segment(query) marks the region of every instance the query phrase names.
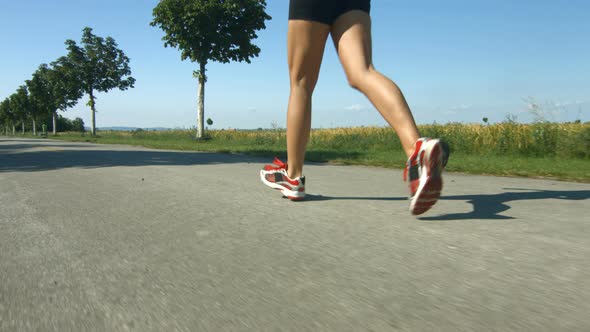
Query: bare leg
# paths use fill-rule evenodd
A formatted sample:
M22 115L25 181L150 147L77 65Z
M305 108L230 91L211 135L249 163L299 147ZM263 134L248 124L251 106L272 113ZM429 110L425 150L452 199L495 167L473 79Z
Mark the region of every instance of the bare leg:
M399 137L408 158L414 151L414 145L420 136L409 107L399 87L392 81L373 68L372 60L371 21L369 14L355 10L344 14L335 21L332 27L331 34L341 62L351 86L365 94L385 119L394 129Z
M291 179L301 176L304 162L306 148L309 138L311 126L311 116L312 94L317 82L324 51L326 41L330 31L330 26L321 23L299 20L290 20L288 27L288 61L290 77L290 94L287 118L287 141L288 163L288 174Z

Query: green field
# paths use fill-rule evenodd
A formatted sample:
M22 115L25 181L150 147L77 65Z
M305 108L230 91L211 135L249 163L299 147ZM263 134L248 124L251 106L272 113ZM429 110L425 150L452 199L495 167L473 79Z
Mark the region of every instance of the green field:
M460 124L419 126L424 136L441 137L449 142L452 152L447 171L454 172L509 176L538 177L581 182L590 182L590 124L549 124L534 125L513 124L483 125L470 125ZM248 131L216 130L208 132L209 139L199 141L193 138L194 132L187 130L155 131L138 130L133 132L102 131L95 137L78 133L64 133L49 137L62 140L112 144L123 144L160 149L230 153L241 153L271 158L277 156L285 159L286 137L284 130L258 130ZM388 128L363 127L359 128L313 129L306 157L308 161L394 168L402 168L406 160L395 132Z

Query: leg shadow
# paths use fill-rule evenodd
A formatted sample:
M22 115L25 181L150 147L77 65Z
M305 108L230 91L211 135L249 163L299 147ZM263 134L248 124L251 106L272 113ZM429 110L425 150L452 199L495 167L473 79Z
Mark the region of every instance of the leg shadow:
M406 197L342 197L326 196L318 194L306 194L304 202L307 201L319 201L342 200L348 200L355 201L353 200L361 201L365 200L372 201L406 201L409 199Z
M459 213L428 217L420 217L419 220L458 220L477 219L498 220L515 219L515 217L499 215L511 208L506 203L511 201L526 200L554 199L575 200L583 200L590 199L590 190L570 191L558 191L529 189L511 188L503 188L506 190L519 190L499 194L479 195L443 196L440 200L452 200L465 201L473 205L473 211L465 213Z

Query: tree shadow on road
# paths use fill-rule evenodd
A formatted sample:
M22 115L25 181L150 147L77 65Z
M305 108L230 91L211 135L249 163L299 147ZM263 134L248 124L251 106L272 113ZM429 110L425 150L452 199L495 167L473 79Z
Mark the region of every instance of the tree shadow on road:
M254 150L244 154L189 151L173 151L149 149L139 147L131 149L127 146L121 146L121 150L110 148L104 145L88 144L75 144L53 143L47 140L43 144L25 140L20 141L12 140L7 145L5 141L0 140L0 155L0 172L34 172L70 168L84 168L89 169L109 167L172 166L184 166L241 163L266 163L270 161L269 157L277 154L272 151ZM314 151L314 155L319 155L328 158L333 157L334 152L328 151ZM356 156L357 152L346 153L346 157ZM337 156L342 156L342 153L337 153Z
M78 144L38 144L28 143L24 140L16 144L0 144L0 154L8 152L11 150L19 150L39 148L75 148L88 147L88 145ZM0 140L0 142L7 142L4 140ZM10 143L15 142L15 140L11 140Z
M247 162L259 162L259 158L238 155L215 153L193 152L143 151L132 150L128 151L104 150L60 150L61 146L57 145L52 151L25 152L6 154L0 154L0 173L16 171L34 172L70 168L85 168L89 169L111 167L127 167L150 166L183 166L213 164L242 163Z
M149 149L139 147L130 149L126 146L121 146L121 150L117 149L110 149L109 146L92 144L65 144L60 142L44 141L40 143L35 140L0 140L0 164L0 173L16 171L34 172L70 168L86 168L90 169L108 167L164 166L183 166L217 164L246 163L262 163L269 162L269 156L276 154L272 151L256 150L250 151L246 154L218 153L190 151L172 151ZM322 156L326 158L335 158L334 151L314 151L312 156ZM357 152L345 153L345 157L357 156ZM337 156L343 156L339 152Z
M240 155L213 153L192 152L151 150L139 148L135 150L126 150L123 145L120 150L110 150L108 146L89 144L66 144L59 142L45 141L41 143L31 140L10 140L8 145L6 141L0 141L5 143L0 145L0 172L34 172L70 168L85 168L89 169L107 167L115 167L119 166L130 167L160 165L179 166L226 163L253 162L257 158Z
M451 196L443 196L440 200L450 200L465 201L473 205L473 211L465 213L457 213L428 217L420 217L419 220L460 220L475 219L502 220L515 219L514 217L501 215L499 214L512 208L506 204L508 202L522 200L556 199L571 200L583 200L590 199L590 190L566 191L543 190L514 188L504 188L504 190L514 190L514 191L497 194L465 195Z

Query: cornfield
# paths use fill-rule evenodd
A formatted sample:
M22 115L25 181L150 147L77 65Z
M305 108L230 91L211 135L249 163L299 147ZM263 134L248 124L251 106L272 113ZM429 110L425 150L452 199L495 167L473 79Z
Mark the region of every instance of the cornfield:
M452 150L474 155L499 154L497 155L515 154L525 156L548 157L555 156L567 158L590 158L590 123L582 124L566 123L568 124L548 123L530 124L504 123L493 125L463 124L456 123L443 125L423 125L418 127L422 136L442 138L448 142ZM348 147L360 151L390 150L392 146L399 147L400 143L398 137L390 128L374 127L361 128L346 128L313 130L310 147L319 146L337 149Z
M490 125L468 124L455 123L442 125L424 125L418 126L422 136L442 138L448 142L452 150L471 155L513 155L543 157L557 157L583 159L590 158L590 123L545 123L531 124L505 123ZM372 152L401 150L401 146L398 138L394 131L387 127L357 127L353 128L312 129L308 151L327 151ZM249 146L253 150L269 150L280 151L286 149L286 130L215 130L207 132L213 142L227 144L231 151L231 145ZM123 138L146 139L153 141L185 141L194 135L190 130L177 130L153 132L141 131L109 133Z

